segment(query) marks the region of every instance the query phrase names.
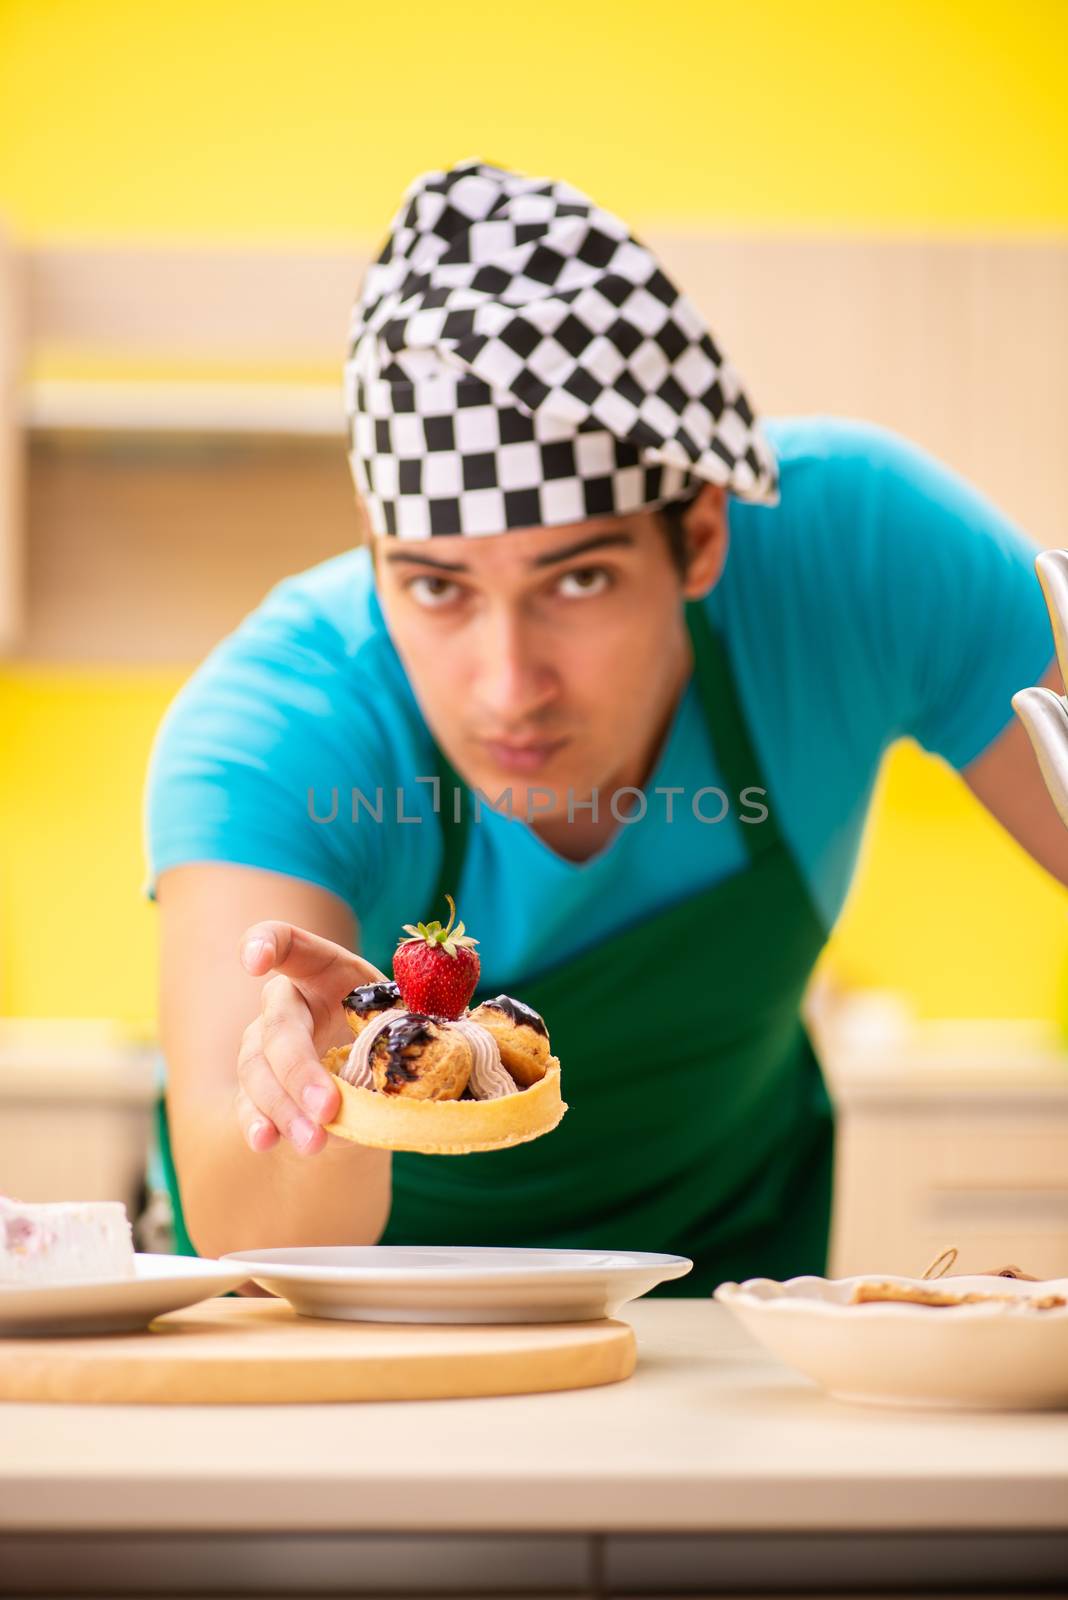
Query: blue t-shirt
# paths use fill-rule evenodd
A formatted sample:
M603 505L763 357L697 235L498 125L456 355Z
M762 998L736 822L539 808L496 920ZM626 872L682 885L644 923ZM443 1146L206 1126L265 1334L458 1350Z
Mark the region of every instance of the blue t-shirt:
M725 641L742 705L779 821L828 930L845 899L881 755L893 741L908 735L958 769L973 761L1011 721L1010 695L1042 676L1054 656L1048 618L1033 567L1035 547L977 491L917 447L881 427L831 418L771 419L765 427L780 460L781 500L775 508L728 501L730 548L722 578L705 603ZM442 856L432 786L415 780L434 773L429 735L378 608L368 551L357 548L282 582L200 666L168 711L154 746L146 803L149 886L170 866L202 860L246 864L323 885L351 906L359 920L361 953L386 971L402 924L445 912L431 902ZM457 898L465 924L479 936L485 985L515 988L593 944L740 870L746 860L736 805L717 823L718 802L686 803L698 789L723 786L692 681L681 698L647 790L646 815L623 825L594 857L578 864L555 855L522 820L483 807L470 840ZM668 825L666 789L685 791Z

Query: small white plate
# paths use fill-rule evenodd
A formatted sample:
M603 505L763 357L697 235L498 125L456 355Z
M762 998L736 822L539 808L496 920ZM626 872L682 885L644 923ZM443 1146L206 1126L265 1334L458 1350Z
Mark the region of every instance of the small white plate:
M721 1285L714 1294L767 1350L839 1399L878 1405L975 1409L1047 1409L1068 1407L1068 1307L1036 1310L1009 1301L936 1308L896 1302L849 1304L855 1285L877 1281L904 1285L1009 1294L1017 1301L1044 1294L1068 1295L1068 1278L1037 1283L986 1276L957 1276L935 1282L878 1273L838 1280L802 1276L780 1283L765 1279Z
M289 1302L300 1315L335 1319L427 1323L536 1323L590 1320L612 1316L623 1304L642 1295L661 1282L683 1276L693 1268L691 1260L659 1253L527 1248L370 1246L290 1248L233 1253L221 1259L242 1268L242 1274Z
M135 1277L45 1286L0 1286L0 1335L76 1335L134 1331L146 1327L155 1318L236 1288L249 1275L213 1260L158 1254L136 1254Z

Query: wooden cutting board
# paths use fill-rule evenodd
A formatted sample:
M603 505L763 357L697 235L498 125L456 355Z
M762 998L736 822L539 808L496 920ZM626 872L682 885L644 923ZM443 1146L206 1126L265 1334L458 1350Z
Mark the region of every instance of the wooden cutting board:
M0 1400L90 1403L212 1404L429 1399L500 1395L571 1389L615 1382L630 1377L636 1366L636 1343L631 1325L614 1320L538 1325L424 1325L347 1322L299 1317L283 1300L220 1297L157 1320L146 1332L63 1338L0 1338Z

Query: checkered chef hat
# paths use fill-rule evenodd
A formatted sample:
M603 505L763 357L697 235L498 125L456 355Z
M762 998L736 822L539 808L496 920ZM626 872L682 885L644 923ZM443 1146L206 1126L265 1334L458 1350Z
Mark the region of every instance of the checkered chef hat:
M350 463L374 533L417 540L436 535L489 535L513 528L571 523L606 514L622 515L690 496L707 480L747 500L777 502L776 462L735 371L719 350L695 308L621 222L565 183L530 179L475 161L422 175L410 186L381 255L368 270L352 315L345 381Z

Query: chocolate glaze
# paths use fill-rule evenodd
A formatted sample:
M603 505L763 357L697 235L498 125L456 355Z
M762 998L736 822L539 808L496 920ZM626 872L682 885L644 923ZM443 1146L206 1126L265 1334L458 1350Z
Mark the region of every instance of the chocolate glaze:
M401 1004L399 988L395 982L389 980L355 988L344 999L342 1003L344 1008L355 1012L363 1018L374 1012L386 1010Z
M387 1056L386 1079L382 1093L397 1093L399 1084L417 1081L418 1075L402 1052L423 1041L430 1042L434 1037L434 1020L425 1014L410 1012L387 1026L376 1040L373 1048L375 1055L383 1045Z
M536 1011L510 996L502 994L494 998L481 1003L498 1010L506 1015L517 1025L526 1025L542 1035L548 1038L546 1026L542 1017Z

